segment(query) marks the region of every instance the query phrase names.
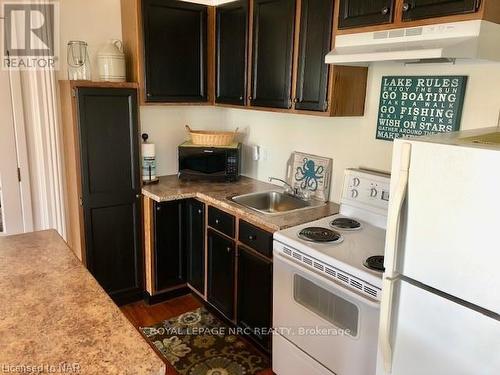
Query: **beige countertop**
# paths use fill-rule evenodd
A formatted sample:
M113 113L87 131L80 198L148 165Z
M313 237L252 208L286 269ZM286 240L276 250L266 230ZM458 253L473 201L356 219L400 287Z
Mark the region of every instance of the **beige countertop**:
M39 373L20 366L35 366L44 373L115 374L165 374L166 369L164 363L125 317L87 270L73 254L59 235L53 230L0 238L0 293L2 300L0 307L0 372Z
M160 202L190 198L195 198L234 214L240 216L249 221L273 231L282 229L301 224L338 213L339 208L337 204L330 202L323 206L277 215L266 215L240 205L230 200L231 197L260 191L281 190L278 186L266 183L250 178L242 176L238 182L183 181L178 179L176 175L160 177L159 183L144 186L142 190L143 195Z

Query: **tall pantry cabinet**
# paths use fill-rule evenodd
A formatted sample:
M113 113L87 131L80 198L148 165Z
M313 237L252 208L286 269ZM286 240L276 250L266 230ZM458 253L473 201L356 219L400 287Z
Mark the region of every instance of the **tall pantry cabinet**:
M143 292L141 218L141 190L137 93L137 85L133 83L104 83L76 81L60 81L61 110L63 123L63 138L65 161L68 222L68 244L110 296L116 302L120 304L140 299Z

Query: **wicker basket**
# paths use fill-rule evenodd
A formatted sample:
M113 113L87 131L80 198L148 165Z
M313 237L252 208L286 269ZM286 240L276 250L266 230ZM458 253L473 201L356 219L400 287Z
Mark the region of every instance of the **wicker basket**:
M186 129L191 137L192 143L196 145L211 146L226 146L231 145L234 141L237 134L238 128L233 132L202 131L197 130L193 130L186 124Z

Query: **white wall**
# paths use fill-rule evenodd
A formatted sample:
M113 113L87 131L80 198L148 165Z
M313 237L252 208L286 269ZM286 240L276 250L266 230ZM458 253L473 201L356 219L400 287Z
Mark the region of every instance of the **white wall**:
M121 24L121 15L120 0L61 0L60 5L60 57L61 61L59 75L59 79L67 79L67 43L71 40L82 40L87 42L89 46L92 74L94 80L98 80L97 71L97 64L96 55L99 49L111 39L121 39L122 35Z
M148 133L149 137L149 141L156 144L157 166L157 175L163 175L176 174L178 170L177 163L177 146L186 140L186 132L185 125L189 125L193 129L203 130L204 129L224 129L227 123L225 120L225 109L208 106L177 106L173 107L161 106L150 106L146 107L141 107L140 114L142 132Z

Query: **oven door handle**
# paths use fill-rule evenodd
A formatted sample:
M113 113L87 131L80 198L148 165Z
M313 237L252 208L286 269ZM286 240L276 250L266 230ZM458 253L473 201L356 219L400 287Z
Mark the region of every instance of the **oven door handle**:
M316 273L316 272L311 269L303 267L308 271L312 273L314 277L308 276L312 279L320 280L323 282L325 282L334 289L348 296L352 299L363 303L371 307L378 309L380 308L380 303L376 301L367 298L357 293L352 291L348 288L341 285L336 282ZM278 252L274 252L275 256L274 262L280 261L294 268L302 270L303 265L286 257Z

